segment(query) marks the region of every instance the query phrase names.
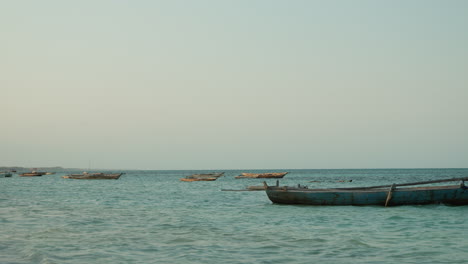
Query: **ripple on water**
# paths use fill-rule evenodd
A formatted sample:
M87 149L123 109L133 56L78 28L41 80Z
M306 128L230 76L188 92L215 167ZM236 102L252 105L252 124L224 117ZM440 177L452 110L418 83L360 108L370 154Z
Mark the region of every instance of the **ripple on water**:
M14 179L5 182L0 193L0 254L2 263L168 263L349 263L399 263L461 263L466 263L468 256L464 247L468 242L464 232L468 227L468 206L454 207L439 205L432 206L368 207L339 206L335 207L283 206L272 204L263 192L220 192L221 188L243 188L247 185L259 185L253 180L239 182L232 177L240 172L231 172L214 183L194 184L179 183L179 175L192 173L171 171L166 174L159 172L148 172L128 173L122 181L100 182L61 181L60 176L34 180ZM307 170L289 173L285 183L296 184L318 173L323 177L352 177L373 185L379 185L386 181L399 182L414 176L431 179L431 171L397 170L348 170L336 171Z

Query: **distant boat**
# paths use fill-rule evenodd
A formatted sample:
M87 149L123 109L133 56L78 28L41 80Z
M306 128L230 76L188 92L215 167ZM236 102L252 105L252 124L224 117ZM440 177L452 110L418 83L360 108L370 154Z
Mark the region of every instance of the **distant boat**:
M185 177L187 178L181 178L180 181L188 182L201 181L215 181L218 179L213 177L211 178L189 178Z
M267 196L273 203L286 204L325 205L378 205L385 206L408 205L438 204L463 205L468 205L468 189L464 183L468 178L455 178L453 179L437 180L420 182L364 187L341 188L321 189L309 189L305 187L270 186L265 183ZM443 182L451 182L454 181L461 181L460 185L450 185L422 187L396 188L403 186L409 186L438 183Z
M214 181L218 179L220 177L224 175L224 172L219 172L221 173L213 173L197 174L193 174L184 178L181 178L180 181L192 182L195 181Z
M112 173L108 174L104 173L89 173L85 172L82 174L73 174L62 176L62 178L71 179L115 179L115 180L120 178L121 175L123 175L123 173Z
M46 174L46 172L45 172L31 171L33 172L23 173L18 176L25 177L30 177L37 176L41 176Z
M213 173L197 174L193 174L187 177L188 178L218 178L224 175L224 172L219 172L221 173Z
M235 177L236 179L249 178L283 178L289 172L281 172L277 173L241 173L241 175Z
M53 175L56 173L54 172L46 172L45 175Z
M8 172L0 172L0 177L12 177L12 173Z

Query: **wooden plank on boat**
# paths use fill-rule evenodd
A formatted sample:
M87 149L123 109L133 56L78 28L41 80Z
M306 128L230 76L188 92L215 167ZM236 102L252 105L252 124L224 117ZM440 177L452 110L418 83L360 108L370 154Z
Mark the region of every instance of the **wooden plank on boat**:
M392 197L393 191L394 191L396 187L395 184L391 184L393 185L391 186L387 195L386 201L385 203L385 207L387 207Z

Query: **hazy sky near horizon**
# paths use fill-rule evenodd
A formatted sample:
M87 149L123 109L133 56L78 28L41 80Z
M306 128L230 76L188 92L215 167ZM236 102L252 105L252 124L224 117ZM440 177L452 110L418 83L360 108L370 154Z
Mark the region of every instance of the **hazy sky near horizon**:
M1 95L0 166L51 166L126 169L195 169L368 168L468 167L468 1L397 0L393 1L276 1L272 0L206 1L77 1L0 1L0 87Z

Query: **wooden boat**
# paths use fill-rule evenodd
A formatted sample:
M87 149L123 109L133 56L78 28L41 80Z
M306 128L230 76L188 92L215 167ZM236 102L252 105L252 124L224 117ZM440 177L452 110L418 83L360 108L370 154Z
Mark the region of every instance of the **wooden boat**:
M224 172L220 172L222 173L213 173L197 174L193 174L189 176L185 177L188 178L218 178L224 175Z
M277 173L241 173L241 175L235 177L236 179L249 178L283 178L289 172L281 172Z
M64 176L62 176L62 178L73 179L115 179L115 180L120 178L121 175L123 175L123 173L112 173L108 174L102 173L88 173L84 172L83 174L72 174Z
M216 178L181 178L180 181L190 182L197 181L214 181L218 179Z
M190 182L195 181L214 181L216 180L223 175L224 175L224 172L220 172L222 173L215 173L197 174L193 174L180 179L182 181Z
M12 177L12 173L8 172L0 172L0 177Z
M292 187L268 186L265 182L267 196L273 203L286 204L327 205L378 205L385 206L408 205L438 204L463 205L468 205L468 189L463 182L468 178L458 178L439 180L420 182L364 187L321 189L309 189L306 187ZM398 188L396 187L409 186L447 182L454 182L461 181L461 184L455 185L450 185L419 187Z
M46 172L42 172L32 171L33 172L23 173L18 176L25 177L30 177L37 176L41 176L46 174Z

